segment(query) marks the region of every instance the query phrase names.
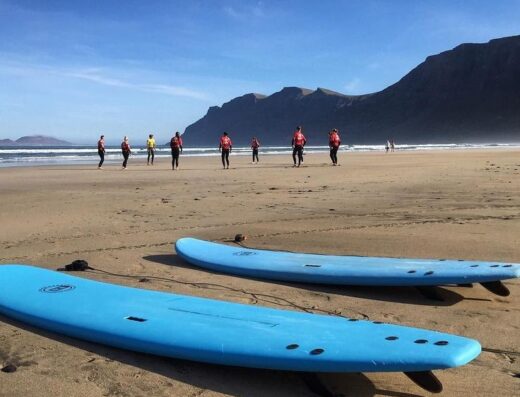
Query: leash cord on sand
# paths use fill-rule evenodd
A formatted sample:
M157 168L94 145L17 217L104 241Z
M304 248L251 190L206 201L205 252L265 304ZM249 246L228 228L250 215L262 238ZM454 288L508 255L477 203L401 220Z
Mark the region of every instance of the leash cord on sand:
M343 315L336 311L331 311L314 307L310 308L299 305L287 299L272 295L261 293L251 292L244 289L235 288L215 283L195 282L182 281L174 279L157 276L139 275L132 275L115 273L100 269L89 267L85 270L88 270L101 273L112 276L133 279L138 279L141 283L151 279L160 281L171 282L183 285L189 285L198 288L202 288L218 290L226 290L250 296L256 301L261 301L285 307L290 307L309 313L319 312L324 314L347 318L352 318ZM357 313L365 320L369 318L365 313Z

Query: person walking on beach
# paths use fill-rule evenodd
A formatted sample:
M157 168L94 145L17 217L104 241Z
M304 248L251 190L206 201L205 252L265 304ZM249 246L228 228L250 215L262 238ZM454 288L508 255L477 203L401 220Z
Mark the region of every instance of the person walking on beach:
M176 135L171 139L170 143L172 159L172 170L175 170L175 168L179 169L179 157L183 150L183 142L179 132L178 131L174 134Z
M337 153L341 143L341 140L337 129L333 129L329 134L329 139L330 157L332 161L332 165L334 166L338 166Z
M260 146L260 143L256 137L253 137L251 144L252 154L252 162L254 165L255 161L255 157L256 159L256 163L260 162L259 161L258 155L258 151Z
M98 154L100 158L100 160L98 165L98 169L102 169L102 166L104 162L105 150L105 146L104 135L101 135L99 140L98 141L97 145L98 149Z
M124 160L122 165L122 169L126 169L127 165L128 159L131 153L131 149L128 138L129 137L125 136L123 141L121 144L121 148Z
M230 138L229 137L227 132L224 132L220 139L219 149L221 152L221 156L223 168L226 169L226 163L227 165L227 169L229 169L229 154L231 153L232 147L232 142Z
M149 138L148 138L146 143L148 156L147 159L147 165L150 165L150 159L151 161L151 165L153 165L154 161L154 156L156 147L156 143L153 134L149 134Z
M390 141L388 140L387 139L386 144L385 148L387 154L390 148Z
M303 150L306 143L306 139L302 132L302 127L298 126L295 131L292 140L292 145L293 151L292 156L294 165L292 167L300 166L303 161ZM298 164L297 166L296 159L296 155L298 155Z
M392 152L396 151L395 150L395 143L393 137L390 142L391 153Z

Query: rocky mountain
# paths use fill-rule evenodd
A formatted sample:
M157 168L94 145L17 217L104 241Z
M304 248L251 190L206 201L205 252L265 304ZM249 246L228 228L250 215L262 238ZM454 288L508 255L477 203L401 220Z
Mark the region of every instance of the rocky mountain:
M51 137L42 135L35 135L31 136L25 136L21 137L14 141L10 139L0 139L0 146L65 146L72 145L71 143L66 141Z
M320 88L313 90L295 87L287 87L269 96L257 94L246 94L222 105L211 107L205 116L187 128L185 134L185 143L191 145L214 146L222 131L228 131L236 145L247 145L253 135L258 136L264 145L290 144L293 129L301 124L310 144L327 144L327 131L333 128L339 129L344 141L350 144L381 143L392 137L398 142L420 143L453 142L520 142L520 35L488 41L484 44L462 44L451 50L429 57L395 84L379 92L367 95L351 96Z

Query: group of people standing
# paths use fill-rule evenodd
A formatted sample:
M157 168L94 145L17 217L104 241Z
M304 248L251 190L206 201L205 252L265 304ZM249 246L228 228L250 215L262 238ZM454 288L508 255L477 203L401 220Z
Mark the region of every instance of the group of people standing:
M219 149L221 153L221 157L222 163L224 169L229 169L229 155L232 149L232 142L227 132L224 132L220 139ZM258 156L260 144L259 140L255 137L253 137L250 146L252 150L252 164L259 163L259 156Z
M293 167L299 167L303 162L303 152L307 141L302 131L302 127L298 126L295 131L293 135L292 142L293 154L292 152L293 163ZM338 130L334 128L329 133L329 144L330 156L333 167L338 165L337 153L341 144L341 141Z
M172 170L178 169L179 165L179 157L183 150L183 142L179 132L176 132L170 142L172 161ZM153 134L150 134L146 142L147 154L147 165L154 165L154 161L156 148L156 142ZM121 145L121 150L123 157L122 170L126 169L129 157L132 152L128 137L125 135ZM98 164L98 168L101 169L104 162L105 152L105 142L104 135L101 135L97 145L100 160Z
M129 157L131 153L131 149L128 137L124 135L124 138L121 144L121 148L123 159L122 169L126 169L127 164ZM106 152L104 135L101 135L99 140L97 144L98 154L100 158L98 165L98 169L102 169ZM148 153L148 165L150 162L150 156L153 165L155 146L155 141L151 133L147 141ZM154 149L149 150L151 146Z
M385 147L386 154L387 152L388 154L389 150L394 153L395 149L395 144L394 139L389 139L391 140L387 140Z
M302 131L302 127L298 126L293 134L292 143L293 150L292 155L294 167L300 167L303 162L303 152L307 141ZM183 151L183 142L179 132L176 132L170 141L171 154L172 158L172 170L179 169L179 158ZM227 132L224 132L220 138L219 149L221 156L222 165L224 169L229 169L229 156L232 150L232 141ZM338 165L337 153L341 144L341 140L337 129L334 129L329 132L329 142L330 156L333 167ZM149 134L146 144L147 152L147 165L153 165L154 161L156 146L156 142L153 134ZM132 152L128 138L126 135L121 144L121 150L123 158L122 170L126 169L129 157ZM250 146L252 150L252 164L259 163L259 155L260 142L257 137L253 137ZM105 144L104 135L101 135L98 141L98 152L100 160L97 168L101 169L104 162L105 150Z

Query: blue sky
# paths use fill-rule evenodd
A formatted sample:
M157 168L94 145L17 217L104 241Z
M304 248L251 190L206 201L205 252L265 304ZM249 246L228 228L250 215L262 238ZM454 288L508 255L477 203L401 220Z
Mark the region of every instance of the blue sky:
M476 1L444 0L428 1L414 0L288 1L209 0L163 1L108 0L102 1L48 0L42 1L0 0L0 138L15 139L23 135L46 134L78 143L93 143L102 132L111 143L119 142L123 135L129 135L135 144L153 132L159 140L167 140L176 129L182 132L187 126L204 116L209 106L218 105L249 92L271 94L285 86L322 87L348 94L362 94L381 90L397 81L428 56L450 49L463 42L485 42L494 38L520 34L520 0Z

